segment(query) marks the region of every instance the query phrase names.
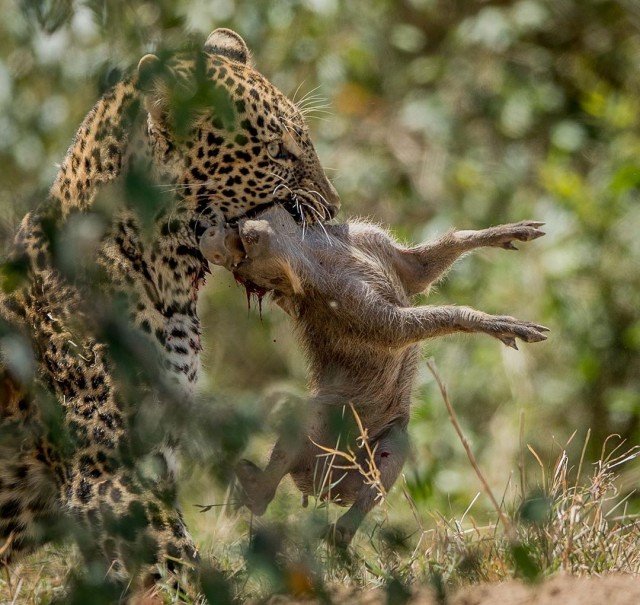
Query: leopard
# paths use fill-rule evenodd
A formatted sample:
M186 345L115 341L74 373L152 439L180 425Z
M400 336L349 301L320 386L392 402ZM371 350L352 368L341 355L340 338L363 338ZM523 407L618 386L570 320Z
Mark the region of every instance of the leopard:
M319 223L304 231L282 206L275 206L234 226L215 225L201 237L201 251L212 263L226 267L253 292L268 293L291 317L308 362L310 396L297 430L290 422L282 430L264 470L247 459L235 465L242 501L254 515L263 515L283 477L289 474L307 502L310 496L350 508L323 532L330 545L346 550L365 517L391 489L401 471L408 452L408 429L413 385L419 368L419 344L425 340L457 333L486 334L517 350L516 338L528 344L545 341L548 327L509 316L491 315L469 307L450 305L412 305L415 295L426 293L439 282L459 257L479 247L515 248L514 241L529 242L545 235L541 222L529 220L477 230L452 231L432 241L409 247L399 244L386 229L363 221Z
M214 225L237 221L278 203L307 225L335 217L341 200L326 175L312 141L304 111L257 70L246 42L234 31L218 27L201 46L167 55L147 54L102 96L80 125L45 200L21 220L3 274L9 266L18 278L0 292L0 560L7 564L56 538L55 526L79 531L82 552L105 563L112 577L127 582L140 577L157 577L162 566L172 572L199 564L200 556L175 498L178 479L177 452L183 437L160 412L163 401L176 417L189 416L201 368L202 332L196 304L210 270L198 246L203 233ZM92 224L98 215L109 219L77 271L60 262L74 227ZM137 456L136 428L153 418L156 405L160 436ZM146 214L136 204L136 188L128 198L117 185L136 183L134 177L149 184L139 195L151 198L151 212ZM17 362L15 350L24 351L33 364L30 372ZM110 212L101 210L114 197ZM129 357L116 355L119 346Z

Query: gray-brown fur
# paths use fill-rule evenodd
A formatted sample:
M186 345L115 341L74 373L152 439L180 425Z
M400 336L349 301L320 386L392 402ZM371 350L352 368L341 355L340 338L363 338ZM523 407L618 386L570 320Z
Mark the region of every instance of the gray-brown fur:
M264 472L247 460L240 463L236 472L245 493L247 506L257 515L264 512L283 476L289 473L304 494L328 497L351 507L331 530L336 543L348 544L365 515L374 507L379 489L367 483L359 471L338 469L345 461L337 458L331 470L328 457L315 444L335 448L341 431L340 450L351 444L363 468L368 469L366 450L353 447L358 434L350 420L350 403L365 427L384 490L390 489L403 466L407 449L406 431L409 420L411 393L419 357L418 345L423 339L460 332L485 333L516 349L516 337L528 343L545 340L545 327L506 316L493 316L467 307L449 306L411 306L411 296L428 290L463 253L485 245L513 249L513 240L528 241L541 236L540 223L529 221L477 231L453 231L430 243L410 248L399 246L386 231L367 223L314 226L304 233L285 211L277 207L263 213L258 219L241 221L238 229L219 226L205 233L200 243L204 257L231 270L241 279L273 293L275 300L292 316L310 361L311 396L305 430L295 438L282 436L276 444ZM344 416L348 420L337 429L336 421Z

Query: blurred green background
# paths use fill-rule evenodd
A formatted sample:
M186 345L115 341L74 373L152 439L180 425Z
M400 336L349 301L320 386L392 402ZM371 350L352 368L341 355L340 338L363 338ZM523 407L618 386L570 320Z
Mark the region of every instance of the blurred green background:
M519 488L518 463L527 442L548 462L576 430L569 451L579 455L587 428L592 428L587 460L597 459L607 434L618 433L635 445L640 439L640 7L636 0L279 0L267 3L250 0L0 0L0 238L5 249L20 218L43 198L78 124L103 90L148 51L183 46L187 35L202 40L216 26L235 28L250 45L258 68L288 95L321 94L329 107L310 123L322 161L343 199L342 219L362 215L389 227L400 239L418 243L452 227L475 228L530 218L546 221L547 236L516 252L486 250L462 260L427 302L462 304L543 323L552 329L548 342L512 351L485 337L453 337L424 344L425 356L434 356L481 464L497 492ZM305 395L305 363L284 313L269 304L262 315L247 310L244 293L223 270L213 270L200 306L206 340L202 391L262 412L267 420L277 417L277 403ZM479 488L449 421L433 379L423 366L417 383L411 431L414 450L405 470L406 486L426 521L430 511L461 515ZM218 508L200 515L192 505L222 501L222 491L194 460L181 497L198 541L230 540ZM399 486L383 514L414 525ZM301 515L290 486L271 509L270 516ZM248 451L260 463L273 436L268 420ZM623 492L638 481L640 471L626 475ZM533 489L540 477L532 472L526 489Z

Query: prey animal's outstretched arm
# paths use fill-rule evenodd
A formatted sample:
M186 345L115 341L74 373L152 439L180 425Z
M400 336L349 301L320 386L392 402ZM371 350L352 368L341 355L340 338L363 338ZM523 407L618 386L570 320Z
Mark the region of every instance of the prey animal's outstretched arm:
M465 253L480 247L497 247L509 250L517 250L514 241L530 241L544 235L540 228L544 223L532 221L523 221L518 223L501 225L481 230L452 231L431 242L407 249L394 246L393 263L409 295L420 293L443 276L457 259Z
M516 338L529 342L538 342L546 339L547 328L541 325L524 321L508 316L494 316L469 307L448 305L440 306L405 307L389 302L379 295L366 282L352 283L345 279L334 283L327 295L335 301L335 312L342 315L342 325L346 326L360 342L365 342L375 346L399 348L413 344L429 338L462 332L471 333L483 333L501 340L506 345L516 349Z
M468 307L446 306L403 307L384 298L370 284L348 274L325 281L321 272L310 271L304 275L307 285L321 292L328 302L327 308L340 315L335 320L360 341L376 346L399 348L433 337L463 332L482 333L495 337L508 346L516 348L516 338L529 342L538 342L546 339L544 326L507 316L493 316ZM513 248L512 240L527 241L544 235L539 229L542 223L524 222L477 231L461 231L451 233L432 243L404 250L384 238L385 254L392 254L392 262L408 294L419 292L438 279L463 252L482 246ZM248 221L242 229L240 245L244 247L247 256L240 264L239 271L262 286L296 291L298 281L289 252L276 238L268 221ZM221 227L202 238L212 243L206 250L201 243L204 256L213 262L226 266L236 258L237 238L234 231Z

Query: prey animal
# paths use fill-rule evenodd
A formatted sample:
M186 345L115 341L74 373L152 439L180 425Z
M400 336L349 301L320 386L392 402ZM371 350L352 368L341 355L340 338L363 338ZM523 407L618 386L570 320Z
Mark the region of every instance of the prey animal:
M236 469L247 507L257 515L264 513L283 477L289 473L304 496L313 495L350 507L330 529L329 536L337 545L347 546L366 515L392 486L401 471L408 451L407 431L412 390L419 359L419 343L425 339L461 332L487 334L516 349L516 339L531 343L545 340L546 327L507 316L495 316L464 306L411 306L411 299L437 282L462 254L479 247L515 248L513 241L529 241L544 235L539 222L527 221L475 231L453 231L432 242L408 248L399 245L385 230L364 222L312 226L304 231L282 207L271 208L254 219L242 220L235 226L213 226L201 239L200 248L207 260L230 269L251 290L271 291L276 302L292 317L310 364L310 396L308 416L298 436L281 435L264 470L243 459ZM331 451L350 451L352 456L334 455Z

